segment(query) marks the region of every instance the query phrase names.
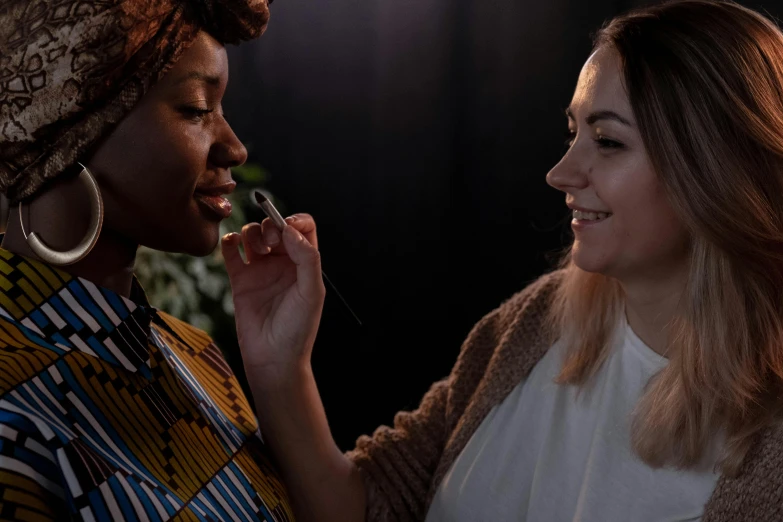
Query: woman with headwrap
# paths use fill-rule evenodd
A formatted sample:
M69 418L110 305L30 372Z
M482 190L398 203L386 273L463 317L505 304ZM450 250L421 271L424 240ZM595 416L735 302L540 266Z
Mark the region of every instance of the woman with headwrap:
M221 102L228 78L226 45L261 36L268 20L267 0L13 0L0 2L0 188L14 205L0 251L0 518L7 520L292 520L287 493L266 452L253 411L222 355L205 333L150 306L132 274L137 246L206 256L217 245L219 224L232 210L224 196L234 188L229 169L246 161L246 151L222 115ZM314 250L295 228L312 237L314 230L310 217L301 215L284 237L292 257ZM246 238L261 230L259 225L247 229Z

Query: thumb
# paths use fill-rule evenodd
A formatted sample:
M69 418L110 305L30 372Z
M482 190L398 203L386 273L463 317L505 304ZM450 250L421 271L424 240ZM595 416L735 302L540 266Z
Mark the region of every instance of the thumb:
M289 256L292 261L296 266L298 283L301 287L304 294L309 297L323 295L325 291L322 278L320 253L297 229L287 224L283 229L282 236L284 245Z

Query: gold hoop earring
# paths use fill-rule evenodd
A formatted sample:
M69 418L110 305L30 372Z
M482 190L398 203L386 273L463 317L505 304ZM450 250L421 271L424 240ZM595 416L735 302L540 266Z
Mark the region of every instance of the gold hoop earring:
M58 251L48 247L34 231L29 234L25 233L22 213L22 201L19 202L19 219L22 232L32 251L42 260L53 265L68 265L73 264L81 260L89 254L96 244L101 231L104 215L103 203L99 187L93 175L83 164L77 163L83 168L77 179L87 188L90 196L91 210L91 217L87 235L82 240L76 247L68 251Z

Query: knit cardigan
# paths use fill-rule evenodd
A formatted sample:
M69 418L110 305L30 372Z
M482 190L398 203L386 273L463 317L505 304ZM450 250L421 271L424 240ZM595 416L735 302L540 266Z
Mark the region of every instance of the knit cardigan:
M450 375L430 388L415 411L397 413L393 427L381 426L373 435L359 437L355 450L346 453L359 469L364 479L367 499L366 522L404 522L423 521L435 493L443 478L490 410L497 405L525 378L555 340L547 334L543 324L554 291L563 275L558 271L543 276L480 320L474 327L463 344L456 363ZM705 508L701 522L783 522L783 427L775 426L764 431L758 437L736 477L721 476ZM635 519L643 519L644 514L634 514Z

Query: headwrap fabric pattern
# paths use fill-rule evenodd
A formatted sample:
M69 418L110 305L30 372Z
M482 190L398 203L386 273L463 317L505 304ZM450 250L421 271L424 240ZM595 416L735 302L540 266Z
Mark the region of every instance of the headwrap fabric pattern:
M234 44L260 36L265 30L269 15L267 0L0 0L0 189L13 203L32 195L47 182L73 165L124 118L148 90L172 66L202 29L222 42Z

